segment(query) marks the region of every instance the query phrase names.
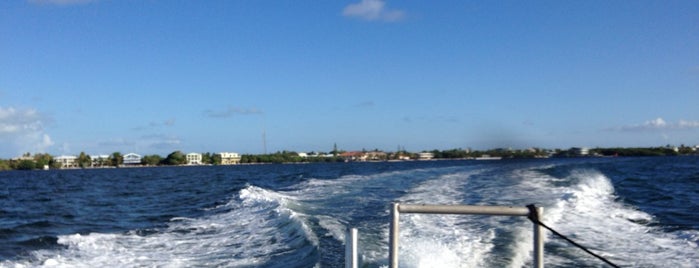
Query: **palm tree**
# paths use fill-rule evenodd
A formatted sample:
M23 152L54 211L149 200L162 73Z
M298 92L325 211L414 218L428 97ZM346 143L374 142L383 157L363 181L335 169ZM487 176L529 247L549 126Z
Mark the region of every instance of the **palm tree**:
M115 167L119 167L122 163L123 165L123 157L120 152L114 152L110 157L110 161L111 165Z

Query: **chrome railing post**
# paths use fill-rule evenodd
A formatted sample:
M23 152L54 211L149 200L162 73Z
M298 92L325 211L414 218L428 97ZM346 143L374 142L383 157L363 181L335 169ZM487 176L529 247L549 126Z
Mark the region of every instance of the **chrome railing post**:
M358 252L357 248L358 238L358 232L356 228L351 228L347 230L345 238L345 268L358 268L359 264L358 263Z
M533 231L534 249L533 254L534 266L537 268L544 268L544 255L543 257L544 249L544 240L545 236L543 228L540 224L534 223L533 226ZM542 220L543 208L541 207L536 207L537 218L540 222Z
M391 218L389 234L389 262L390 260L389 267L392 268L398 268L398 260L399 238L399 203L392 203L391 212Z

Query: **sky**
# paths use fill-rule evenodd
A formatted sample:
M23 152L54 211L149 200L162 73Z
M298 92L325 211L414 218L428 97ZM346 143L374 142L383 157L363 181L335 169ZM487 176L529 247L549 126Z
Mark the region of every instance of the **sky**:
M631 147L699 144L699 1L471 1L363 0L329 1L283 0L276 1L40 0L10 0L0 2L0 158L15 157L25 152L58 155L129 153L166 155L171 152L234 152L256 154L285 150L301 152L341 150L425 150L510 148Z

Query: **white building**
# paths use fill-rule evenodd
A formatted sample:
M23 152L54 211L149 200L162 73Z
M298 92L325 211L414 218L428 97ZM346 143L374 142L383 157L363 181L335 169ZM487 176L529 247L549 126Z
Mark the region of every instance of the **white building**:
M134 153L130 153L123 156L123 164L126 165L139 165L141 164L142 156Z
M241 160L241 158L240 154L233 152L222 152L217 154L221 157L221 165L231 165L240 164Z
M93 167L97 167L108 166L109 164L109 155L90 155L91 162L91 166Z
M572 149L571 147L571 151L574 155L581 156L585 156L589 155L589 148L583 147L573 147Z
M72 156L60 155L62 156L55 157L54 160L57 163L59 163L61 168L76 168L78 167L77 158L76 156Z
M421 160L430 160L434 158L434 154L431 152L420 152L422 153L418 153L418 159Z
M201 165L202 163L202 154L198 153L190 153L186 155L186 161L188 165Z

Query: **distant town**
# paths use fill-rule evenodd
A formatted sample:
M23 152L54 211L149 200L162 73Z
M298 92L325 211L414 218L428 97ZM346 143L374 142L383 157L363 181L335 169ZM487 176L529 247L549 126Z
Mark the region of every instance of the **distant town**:
M0 158L0 170L72 169L169 166L231 165L273 163L347 162L386 161L414 161L437 160L494 160L523 158L612 157L657 156L699 155L699 145L693 146L675 146L624 148L595 148L575 147L567 149L545 149L537 148L521 149L501 148L486 150L457 149L410 152L400 148L394 152L385 152L377 149L373 150L347 151L338 150L336 144L331 152L303 152L281 151L270 154L241 154L233 152L205 153L192 152L186 154L180 151L175 151L164 157L156 154L142 155L132 152L124 154L120 152L115 152L109 155L89 155L83 152L78 155L66 155L54 156L44 153L31 154L26 153L18 157L6 160Z

